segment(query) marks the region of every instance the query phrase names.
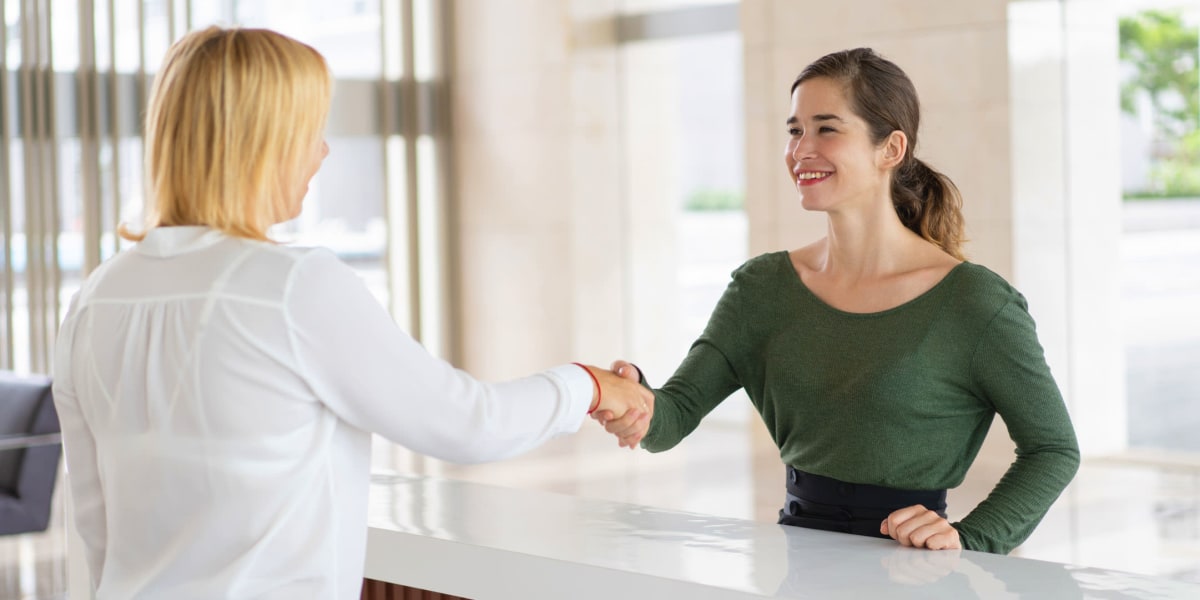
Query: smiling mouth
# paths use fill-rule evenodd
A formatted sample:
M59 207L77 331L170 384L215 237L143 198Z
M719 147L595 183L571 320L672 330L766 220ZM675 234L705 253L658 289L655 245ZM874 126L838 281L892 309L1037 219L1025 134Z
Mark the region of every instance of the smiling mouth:
M824 180L833 174L832 172L808 171L797 173L796 178L797 185L812 185Z

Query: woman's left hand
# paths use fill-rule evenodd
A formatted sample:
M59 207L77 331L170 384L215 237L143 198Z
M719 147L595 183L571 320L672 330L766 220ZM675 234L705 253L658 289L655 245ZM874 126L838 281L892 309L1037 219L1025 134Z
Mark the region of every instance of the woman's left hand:
M888 535L903 545L934 550L961 549L962 547L958 531L943 517L921 505L913 505L893 512L881 523L880 530L882 534Z

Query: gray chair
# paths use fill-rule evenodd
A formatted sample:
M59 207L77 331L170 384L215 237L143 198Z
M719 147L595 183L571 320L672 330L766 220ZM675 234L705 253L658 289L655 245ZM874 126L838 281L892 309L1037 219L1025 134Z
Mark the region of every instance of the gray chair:
M37 376L24 377L0 370L0 535L45 531L48 526L51 512L51 502L61 455L61 430L52 399L50 378Z

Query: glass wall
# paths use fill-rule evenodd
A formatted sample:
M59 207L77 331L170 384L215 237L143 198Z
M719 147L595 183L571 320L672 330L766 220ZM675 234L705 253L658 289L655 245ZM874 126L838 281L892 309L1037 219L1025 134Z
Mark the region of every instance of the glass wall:
M5 1L3 120L5 127L0 225L6 280L0 366L20 372L49 372L48 351L57 323L81 276L124 245L114 233L119 222L140 226L143 197L140 121L155 69L170 42L191 27L219 24L274 28L311 44L326 56L337 82L326 136L332 151L312 184L303 215L271 232L281 241L328 246L358 270L405 326L438 350L447 335L441 310L445 261L441 133L445 116L439 113L442 29L438 4L429 0L298 4L274 0L198 3L165 0L98 3Z
M579 91L586 84L587 94L563 94L569 110L604 116L582 120L574 150L589 159L575 167L568 190L577 196L561 203L599 204L607 214L596 235L579 239L618 265L619 291L599 310L621 332L612 355L598 353L605 340L589 337L572 352L598 356L596 364L621 357L636 362L652 384L660 385L672 374L704 327L733 270L748 258L748 226L743 204L745 189L743 46L738 3L643 1L593 4L594 13L580 14L562 10L566 36L574 35L581 47L564 62L573 79L562 79L563 88ZM512 487L522 487L743 518L755 518L753 447L745 443L750 428L762 426L741 393L724 402L685 443L668 454L617 453L615 440L588 421L577 434L552 441L527 454L498 464L462 466L417 458L392 463L398 469ZM702 483L709 468L733 475L709 486ZM554 88L557 64L548 59L548 73L538 84ZM480 344L509 344L501 335L477 338ZM538 280L513 270L513 285ZM556 148L561 138L551 134L537 143ZM583 310L574 317L580 324L595 316ZM524 143L514 136L506 136L502 143ZM531 163L544 148L533 145ZM576 333L567 328L557 334L566 338ZM528 81L514 77L514 87ZM524 122L525 112L512 118ZM496 202L520 202L501 197ZM546 90L552 99L559 90ZM547 26L549 36L560 33Z
M1194 314L1200 303L1200 2L1190 1L1128 3L1119 17L1122 119L1120 133L1123 205L1120 269L1128 402L1130 447L1139 451L1185 453L1200 457L1200 439L1193 433L1200 424L1200 319Z
M658 13L654 37L626 39L619 49L622 90L621 119L626 195L632 210L633 227L653 227L661 233L654 236L632 236L629 262L632 275L632 350L644 372L660 385L669 376L701 332L735 268L748 258L747 220L744 210L745 176L741 34L735 30L692 33L681 24L677 34L672 34L672 18L688 12L684 11ZM748 414L744 396L740 394L720 406L714 417L739 420ZM723 13L710 11L715 29ZM628 23L643 16L626 16ZM640 298L660 301L639 303Z

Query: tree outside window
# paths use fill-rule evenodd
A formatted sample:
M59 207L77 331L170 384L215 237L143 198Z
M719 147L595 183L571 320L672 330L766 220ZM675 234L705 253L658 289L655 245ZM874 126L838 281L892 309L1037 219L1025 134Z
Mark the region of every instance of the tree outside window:
M1126 198L1151 197L1200 197L1200 29L1189 23L1179 11L1150 10L1120 19L1120 56L1124 75L1121 85L1121 106L1123 111L1144 123L1149 122L1152 130L1149 175L1144 183L1126 191Z

